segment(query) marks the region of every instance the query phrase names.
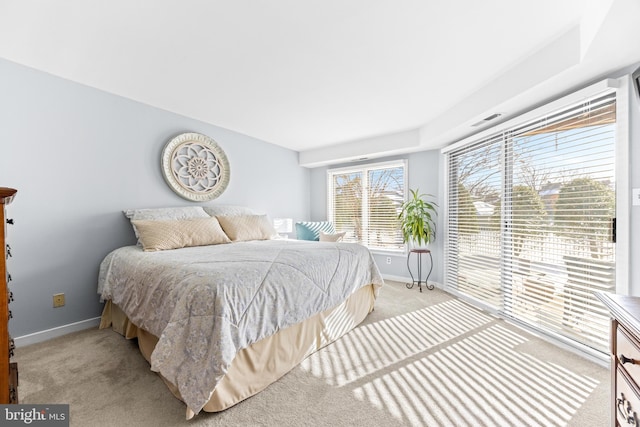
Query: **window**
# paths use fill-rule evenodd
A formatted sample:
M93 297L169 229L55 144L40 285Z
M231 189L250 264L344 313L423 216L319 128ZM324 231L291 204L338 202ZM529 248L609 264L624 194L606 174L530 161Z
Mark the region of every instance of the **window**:
M396 251L404 250L404 246L398 218L401 206L406 198L406 160L363 165L353 167L328 170L327 178L328 200L328 217L338 232L346 232L345 241L360 243L372 249Z
M608 344L609 317L605 308L593 295L594 291L615 292L615 206L616 92L608 90L524 123L517 123L447 152L448 177L447 181L448 213L446 259L446 286L505 316L568 341L574 341L599 351L606 351Z

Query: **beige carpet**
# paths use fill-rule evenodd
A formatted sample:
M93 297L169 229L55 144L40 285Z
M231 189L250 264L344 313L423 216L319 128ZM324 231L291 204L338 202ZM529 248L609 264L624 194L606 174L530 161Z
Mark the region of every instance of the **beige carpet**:
M475 309L439 290L419 292L416 288L409 290L399 283L389 282L382 290L374 312L353 332L313 355L279 381L261 393L221 413L201 413L190 421L185 421L185 406L173 396L139 353L136 344L109 330L87 330L17 350L15 359L19 362L21 403L69 403L71 426L445 426L609 426L610 383L608 370Z

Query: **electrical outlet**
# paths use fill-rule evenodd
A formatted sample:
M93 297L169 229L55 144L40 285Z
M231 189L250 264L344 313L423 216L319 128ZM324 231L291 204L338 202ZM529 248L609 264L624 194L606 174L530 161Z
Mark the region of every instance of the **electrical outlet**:
M386 264L391 264L391 257L386 257Z
M61 307L65 305L65 295L64 293L60 293L58 294L54 294L53 297L53 307L56 308Z

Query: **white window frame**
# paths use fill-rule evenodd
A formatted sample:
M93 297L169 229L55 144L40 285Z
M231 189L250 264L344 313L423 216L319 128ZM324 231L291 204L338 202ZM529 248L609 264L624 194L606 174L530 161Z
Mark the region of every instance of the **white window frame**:
M630 178L629 155L630 127L630 103L629 94L631 82L630 76L626 75L617 79L606 79L574 92L561 98L529 111L500 124L482 131L459 141L442 149L440 153L445 154L500 132L526 123L539 117L561 109L586 99L615 89L617 101L616 116L616 226L617 230L616 273L616 293L628 294L629 290L630 266L629 260L630 244L629 234L630 226L630 189L629 182ZM446 178L443 183L445 214L444 234L446 242L449 225L447 207L449 203ZM447 177L449 173L447 161L445 164L444 176ZM447 282L445 270L445 284Z
M373 170L397 167L402 167L403 171L403 202L407 200L408 194L408 159L400 159L388 161L372 163L360 164L352 166L328 169L326 181L327 189L327 217L329 221L333 222L334 209L333 202L333 175L353 173L357 172L362 173L363 179L363 186L366 187L368 176L368 172ZM367 246L372 252L383 253L393 253L397 254L406 252L406 246L404 243L401 248L396 249L390 248L384 248ZM363 203L362 210L362 215L363 223L366 223L368 216L368 203Z
M444 148L440 151L443 155L509 129L520 126L537 118L580 102L585 99L615 90L616 94L616 217L617 221L616 246L616 292L622 294L629 294L630 262L629 258L630 244L629 232L630 228L630 168L629 164L630 124L630 93L631 77L627 75L617 79L606 79L565 96L500 124L484 130ZM591 357L597 362L601 361L602 355L587 348L576 344L559 336L550 336L554 341L573 349L577 347L581 354ZM447 186L449 181L445 179L442 184L443 188L445 212L445 242L449 239L448 233L449 227L447 210L449 205ZM466 300L466 295L458 293L456 289L446 288L450 292ZM490 312L499 314L490 306L479 303L481 307ZM444 177L448 177L450 172L448 162L445 161ZM444 276L445 287L449 281L446 277L449 269L445 269ZM540 331L529 328L525 323L519 325L536 332Z

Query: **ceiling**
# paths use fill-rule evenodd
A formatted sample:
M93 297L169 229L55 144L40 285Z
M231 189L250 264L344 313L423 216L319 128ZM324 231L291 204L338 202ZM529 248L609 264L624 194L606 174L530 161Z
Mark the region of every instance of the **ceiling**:
M640 3L636 0L547 0L527 1L499 0L454 0L450 1L418 0L67 0L55 2L40 0L0 0L0 57L89 86L196 119L300 152L310 158L309 163L440 147L478 130L470 125L497 111L504 119L532 106L640 61Z

